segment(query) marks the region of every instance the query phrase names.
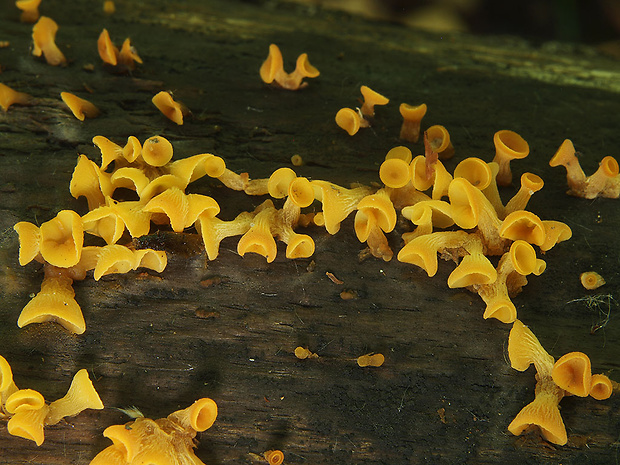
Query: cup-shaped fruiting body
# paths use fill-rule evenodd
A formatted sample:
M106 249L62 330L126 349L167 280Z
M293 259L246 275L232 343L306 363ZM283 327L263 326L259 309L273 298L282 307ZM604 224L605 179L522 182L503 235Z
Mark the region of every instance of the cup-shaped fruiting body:
M450 183L448 193L451 205L452 217L455 223L462 228L467 229L471 229L477 227L482 236L488 254L493 255L501 255L507 247L507 241L501 237L499 231L502 224L498 217L495 209L483 193L464 178L456 178Z
M589 395L597 400L604 400L609 398L613 392L613 386L611 380L606 376L602 374L593 374L591 377L591 385Z
M210 215L206 212L198 216L195 226L202 238L209 261L217 258L219 251L220 242L225 238L245 234L250 228L254 215L248 212L243 212L237 216L234 220L229 221L225 221Z
M545 252L549 250L558 243L570 239L572 236L572 231L569 226L562 222L550 220L543 220L543 224L545 229L545 241L540 246L541 251Z
M0 107L5 111L7 111L11 105L25 105L30 103L31 99L30 95L20 92L16 91L2 83L0 83Z
M263 63L259 71L260 76L263 81L268 84L274 83L279 87L289 90L297 90L305 87L308 84L301 81L306 77L311 78L319 76L320 72L315 67L310 64L306 53L301 54L297 59L295 70L289 74L284 71L282 54L279 48L276 44L270 44L268 57Z
M103 62L113 66L116 66L118 63L118 58L119 50L112 42L108 31L104 28L99 37L97 43L98 48L98 52Z
M514 241L519 240L524 240L532 244L540 246L545 242L546 236L546 231L543 223L538 216L531 212L524 210L519 210L513 212L506 216L502 223L498 234L503 238Z
M64 417L77 415L82 411L86 409L103 409L104 406L89 377L86 369L80 369L74 376L69 389L65 396L62 398L50 403L49 410L45 419L45 424L49 425L53 425L57 423Z
M415 231L411 233L407 233L403 234L403 239L406 243L415 237L426 234L432 233L434 228L446 228L452 226L454 222L451 216L451 206L447 202L439 200L428 200L418 202L413 205L402 208L401 212L404 217L408 219L417 226Z
M487 188L492 181L493 175L492 171L488 164L479 158L475 157L470 157L461 161L455 168L453 174L454 178L465 178L475 187L482 191Z
M537 175L528 172L523 174L521 177L521 185L519 190L509 201L506 205L504 211L504 215L509 214L515 211L525 209L533 193L541 190L544 185L544 181Z
M200 399L187 409L174 412L167 417L155 421L141 416L126 424L109 427L104 431L104 435L112 440L113 444L101 452L91 461L91 465L125 465L130 463L153 464L181 464L204 465L202 461L194 454L193 449L195 445L194 441L197 431L202 431L210 427L217 414L217 407L211 399Z
M374 116L375 112L374 107L377 105L385 105L389 103L389 99L375 91L364 85L361 85L360 91L363 97L363 104L361 108L361 114L367 116Z
M0 411L3 409L7 399L15 392L19 390L18 389L14 382L13 377L12 370L9 363L4 357L0 355Z
M8 413L13 414L22 411L41 409L45 404L44 396L37 391L32 389L21 389L16 391L6 399L4 405L5 409Z
M304 347L300 346L299 346L294 349L294 354L298 359L303 360L310 358L319 358L319 355L310 351L310 350Z
M325 227L328 233L334 235L340 230L340 224L350 213L356 209L358 203L362 198L371 193L369 188L365 187L359 187L348 189L326 181L315 180L310 182L314 191L314 197L322 203L322 210L325 223Z
M499 130L494 135L494 144L496 149L496 153L493 161L499 164L499 170L496 179L498 185L503 186L511 185L512 180L512 173L510 167L510 161L514 159L524 159L529 153L529 145L520 135L513 131L507 130Z
M533 424L539 427L542 435L546 440L554 444L563 445L567 443L567 436L565 427L559 411L559 403L564 395L564 391L554 384L553 380L548 376L538 378L535 390L535 400L523 408L510 424L507 429L514 435L519 435Z
M438 265L437 254L446 250L459 248L468 241L468 234L464 231L447 231L445 232L436 232L416 237L405 245L399 252L397 258L401 262L411 263L424 269L430 278L437 273Z
M589 395L591 384L591 363L589 357L585 354L581 352L571 352L564 355L559 359L555 363L552 370L552 378L556 385L570 393L581 397L585 397Z
M40 251L40 230L38 226L28 222L20 222L14 225L14 229L18 234L20 246L19 251L19 263L23 266L29 263L39 255Z
M358 366L363 367L369 367L367 366L375 367L379 367L383 365L385 358L383 354L377 353L371 353L360 356L356 359Z
M211 216L217 215L220 210L219 206L215 200L210 197L197 194L186 194L175 186L154 197L144 206L143 211L153 213L163 213L168 219L174 232L181 232L195 223L199 215L208 210Z
M88 101L68 92L62 92L61 97L64 102L78 120L82 121L86 118L94 118L100 115L100 111L95 105Z
M41 290L24 308L20 314L17 324L20 328L32 323L39 323L49 321L55 321L73 333L78 334L82 334L85 330L85 321L80 307L75 299L75 295L72 285L73 280L64 274L51 271L47 267L45 276L41 285Z
M171 143L165 138L161 136L152 136L145 141L142 147L141 156L144 161L150 166L159 167L166 165L173 158L173 148Z
M165 251L157 251L149 249L132 250L125 246L116 244L113 244L102 247L89 246L84 249L85 259L79 264L88 270L94 270L94 279L98 280L105 275L119 273L125 273L131 270L135 270L140 267L148 268L161 273L165 268L167 264L167 257Z
M103 238L107 244L114 244L120 239L126 227L132 237L139 237L149 233L151 213L143 211L144 204L137 201L119 202L106 196L106 205L95 208L83 216L82 220L84 231Z
M388 195L385 190L381 190L376 193L366 196L358 203L354 226L356 234L360 242L367 242L369 248L374 257L382 258L385 262L391 260L393 253L387 242L384 232L391 232L396 225L397 217L394 207Z
M124 157L124 148L103 136L94 136L92 140L93 144L98 147L102 157L100 168L104 171L109 165L109 164Z
M508 353L511 364L511 367L519 371L525 371L533 363L539 376L544 377L550 377L554 364L554 359L542 346L537 338L532 331L519 320L517 318L514 322L509 335L508 346Z
M421 122L427 111L427 105L423 104L416 106L409 105L403 102L399 107L400 114L403 118L403 122L401 126L400 134L399 138L405 140L416 143L419 138Z
M256 253L265 257L268 263L271 263L275 258L277 254L277 246L271 230L271 225L276 211L271 201L266 201L258 207L256 216L253 218L251 227L240 239L237 246L237 253L242 256L249 252Z
M471 235L466 243L462 245L468 254L464 256L458 266L452 272L449 276L447 281L450 288L459 288L477 285L489 285L494 283L497 278L497 271L493 265L483 253L484 247L480 238L476 235Z
M105 204L105 197L112 195L114 189L110 180L110 174L106 173L93 162L84 155L79 155L77 164L74 169L70 183L70 193L76 199L82 196L86 197L90 211L100 206Z
M121 47L120 51L118 55L118 64L126 67L127 69L132 70L135 68L136 63L142 64L143 62L138 54L136 49L132 46L129 38L126 38L123 43Z
M425 157L421 155L415 157L411 162L409 167L411 180L414 187L419 191L426 191L434 184L434 176L433 172L427 172L427 161Z
M337 113L335 117L336 124L341 128L345 130L351 137L358 132L360 128L369 127L369 122L358 112L352 109L348 108L341 108Z
M296 173L291 168L279 168L272 173L268 181L268 191L270 196L278 199L286 197L289 192L289 186L297 177Z
M178 125L183 125L184 117L188 115L189 111L187 107L181 103L174 100L170 92L161 91L152 98L152 102L163 115Z
M42 0L18 0L14 3L18 9L22 10L20 17L20 21L26 23L35 23L39 18L39 12L38 8Z
M602 286L606 283L605 279L598 273L593 271L587 271L589 272L584 272L580 274L580 281L583 287L588 290L593 290L597 289Z
M580 166L579 161L576 156L576 152L573 144L570 139L565 139L549 162L549 165L553 167L560 166L564 166L567 172L567 181L570 189L568 193L579 191L584 185L586 178L585 174Z
M441 125L434 125L425 130L425 136L428 140L433 151L435 151L441 159L450 159L454 154L454 148L450 138L450 135L447 129Z
M618 198L620 194L620 181L619 172L620 168L616 159L610 156L607 156L602 159L596 172L587 178L585 184L582 197L589 199L600 197Z
M221 157L210 154L199 154L187 158L178 160L168 164L166 167L167 171L174 176L183 180L186 185L206 175L213 178L217 178L223 174L226 168L226 164Z
M217 405L215 401L209 398L201 398L185 409L174 412L168 416L168 419L172 420L187 430L192 429L198 432L203 432L210 428L214 423L217 417L218 411Z
M385 157L385 160L394 159L400 159L404 161L408 164L410 164L412 160L412 154L411 150L407 147L403 146L396 146L389 150Z
M388 187L397 189L403 187L409 183L411 174L409 168L409 164L405 160L398 158L391 158L385 160L381 165L379 171L379 176L382 182Z
M9 434L31 440L35 442L38 447L44 442L44 421L48 411L48 406L44 404L40 407L35 409L21 409L11 416L7 424L7 429Z
M278 450L269 450L265 452L264 452L263 456L269 465L281 465L284 461L284 455L282 451Z
M41 16L37 23L34 25L32 34L34 45L32 53L35 56L44 56L47 63L54 66L62 65L66 64L67 60L55 43L55 37L58 30L58 26L55 21L48 17Z
M82 249L84 236L81 218L77 213L71 210L63 210L58 213L56 217L42 224L40 228L40 251L43 258L46 262L52 265L65 268L70 267L78 263Z

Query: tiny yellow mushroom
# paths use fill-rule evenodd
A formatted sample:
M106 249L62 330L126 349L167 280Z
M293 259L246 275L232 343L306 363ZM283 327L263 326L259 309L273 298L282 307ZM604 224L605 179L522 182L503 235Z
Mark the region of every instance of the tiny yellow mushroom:
M357 358L357 364L361 367L369 367L367 366L375 367L379 367L383 365L385 358L383 354L377 353L368 353L370 354L363 355Z

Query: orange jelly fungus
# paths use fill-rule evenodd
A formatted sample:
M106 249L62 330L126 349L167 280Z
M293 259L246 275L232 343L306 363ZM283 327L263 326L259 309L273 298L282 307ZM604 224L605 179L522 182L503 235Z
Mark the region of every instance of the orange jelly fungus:
M301 89L307 86L307 82L301 82L305 78L313 78L320 75L318 69L311 65L305 52L297 58L295 70L291 74L284 72L282 55L279 47L275 44L270 44L268 57L262 64L259 72L262 80L267 84L274 84L279 87L289 90L296 90Z
M166 117L178 125L183 125L183 119L190 111L182 103L175 101L170 93L165 91L161 91L152 98L153 103L161 112Z
M95 118L100 114L100 110L92 103L73 94L68 92L62 92L61 97L63 101L69 108L73 114L78 120L82 121L86 118Z
M593 271L590 271L581 273L580 277L580 281L583 287L588 290L593 290L597 289L602 286L606 283L605 279L598 273Z
M419 138L421 122L427 111L427 105L423 104L416 106L409 105L403 102L399 107L400 113L403 118L399 138L411 142L417 142Z
M48 17L42 16L34 26L32 35L34 44L32 54L35 56L44 56L47 63L53 66L64 65L67 61L65 57L55 43L55 37L59 27L55 21Z
M123 425L113 425L104 430L103 435L112 441L112 444L95 456L89 465L163 464L182 464L205 465L194 453L196 433L210 429L217 417L218 411L216 403L211 399L203 397L186 409L173 412L165 418L154 420L141 416Z
M31 102L31 98L28 94L16 91L2 83L0 83L0 107L5 111L7 111L11 105L25 105Z
M300 154L296 154L291 156L291 164L294 166L298 167L303 165L304 164L303 159Z
M119 52L118 48L114 46L109 35L109 32L104 28L99 36L97 43L98 48L98 52L103 62L115 66L118 64L118 56Z
M278 450L271 450L264 452L264 456L267 461L269 465L281 465L284 461L284 455L282 451Z
M309 358L319 358L318 354L311 352L309 349L299 346L297 348L296 346L294 353L295 355L298 359L303 360Z
M591 385L589 395L597 400L604 400L609 398L613 392L613 386L611 380L606 376L602 374L593 374L591 378Z
M22 11L20 18L20 22L31 23L35 23L39 18L39 10L38 10L41 0L17 0L15 3L16 7Z
M358 366L363 367L379 367L383 365L385 358L383 354L377 353L371 353L369 354L363 355L357 358L357 362Z
M351 136L355 135L361 127L369 127L369 122L364 118L360 114L354 110L349 108L341 108L337 113L335 117L336 124L347 132Z
M567 181L569 188L567 194L588 199L592 199L597 197L616 198L620 198L620 169L617 160L610 156L603 158L600 163L598 170L587 178L580 166L573 143L568 139L566 139L549 162L551 167L564 166L566 170Z
M591 384L591 363L589 357L585 354L581 352L571 352L564 355L559 359L555 363L552 370L552 378L556 385L570 393L581 397L585 397L589 395Z
M375 91L364 85L362 85L360 89L364 99L362 104L361 111L362 115L369 116L374 116L375 112L374 107L377 105L385 105L389 103L389 99Z
M528 156L529 152L529 145L520 135L513 131L507 130L500 130L495 133L494 138L494 144L496 149L496 153L493 161L499 164L499 170L497 176L497 184L501 186L506 186L511 184L512 180L512 173L510 167L510 161L514 159L522 159Z
M425 130L425 135L428 139L430 146L434 152L436 152L441 159L450 159L454 154L454 148L451 141L449 133L445 127L440 125L434 125Z

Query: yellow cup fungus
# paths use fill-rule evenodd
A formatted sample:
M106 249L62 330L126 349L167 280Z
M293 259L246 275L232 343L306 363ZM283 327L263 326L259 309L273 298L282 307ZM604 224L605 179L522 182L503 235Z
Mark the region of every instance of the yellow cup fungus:
M63 101L71 111L72 113L78 120L82 121L86 118L94 118L100 115L100 111L94 104L71 93L67 92L62 92L61 97Z
M399 138L411 142L417 142L419 138L421 122L427 111L427 105L423 104L416 106L414 106L404 103L399 106L400 113L403 118L403 122L401 126Z
M398 158L391 158L386 160L380 165L379 175L381 180L387 187L394 188L399 188L403 187L410 182L410 176L409 165L405 160Z
M98 48L98 52L103 62L113 66L116 66L118 63L118 57L119 51L117 47L115 47L111 39L108 31L104 28L98 38L97 44Z
M359 130L360 128L369 127L370 125L368 121L358 112L352 109L348 108L341 108L337 113L335 117L336 124L347 132L351 136L355 135Z
M75 212L71 210L63 210L58 213L56 217L42 224L39 231L40 237L39 249L42 256L45 261L52 265L64 268L70 267L78 263L83 245L84 235L82 222L80 216Z
M431 147L438 155L442 159L450 159L454 154L454 148L450 138L450 135L447 129L441 125L434 125L425 130L425 135Z
M32 99L28 94L16 91L2 83L0 83L0 107L6 112L11 105L25 105L30 103Z
M524 240L532 244L541 245L545 242L546 236L546 231L543 223L538 216L531 212L524 210L519 210L508 214L501 224L499 234L502 238L509 239L514 241L519 240Z
M97 43L98 52L100 57L105 64L110 65L120 71L133 70L136 63L143 64L142 60L135 49L131 44L130 39L127 37L123 43L120 51L114 44L111 39L108 31L104 28L99 36Z
M268 450L263 454L269 465L281 465L284 461L284 455L282 451L278 450Z
M160 167L169 163L173 155L173 148L171 143L165 138L161 136L152 136L145 141L142 147L141 156L145 163L151 166Z
M106 428L103 434L114 443L95 456L89 465L168 464L182 464L205 465L194 453L196 433L204 431L212 426L217 416L217 405L212 399L204 398L198 400L188 408L174 412L162 419L154 420L140 416L124 425L116 425Z
M510 167L510 161L514 159L522 159L528 156L529 152L529 146L522 136L511 130L501 130L496 132L493 139L496 151L493 161L499 164L499 170L496 177L498 185L504 186L509 185L512 181L512 173Z
M566 138L549 162L551 167L564 166L567 173L567 181L569 188L567 194L588 199L592 199L597 197L620 198L620 178L618 162L612 157L606 157L600 162L599 169L592 175L587 178L581 167L572 141Z
M593 290L597 289L602 286L606 283L605 279L598 273L593 271L587 271L589 272L584 272L580 274L580 281L583 287L588 290Z
M299 346L295 348L294 353L295 357L301 360L307 359L310 358L319 358L318 354L312 352L308 349L301 346Z
M384 234L392 231L396 225L397 215L393 205L386 191L380 190L374 194L368 195L361 199L357 205L357 212L355 218L354 226L357 237L361 242L367 242L370 252L376 257L381 258L385 261L391 260L393 253Z
M256 253L265 257L268 263L271 263L275 258L277 254L277 247L271 229L272 219L275 213L275 209L272 202L270 206L266 201L253 219L250 228L240 239L237 246L237 253L242 256L249 252Z
M389 103L389 99L375 91L369 88L368 86L362 85L360 91L363 97L363 104L360 111L362 115L369 116L374 116L375 112L374 107L378 105L385 105Z
M407 147L403 146L396 146L389 150L385 157L385 160L395 159L399 159L404 161L408 164L410 164L412 160L412 154L411 150Z
M18 9L22 10L20 17L20 21L26 23L35 23L39 18L39 6L42 0L18 0L14 3Z
M65 65L67 61L65 57L55 43L55 37L58 30L58 26L56 22L50 18L45 16L41 16L33 28L33 34L32 34L34 45L32 52L33 55L39 57L43 55L47 63L53 66Z
M591 363L589 357L585 354L581 352L571 352L564 355L559 359L555 363L552 370L552 378L556 385L570 393L581 397L585 397L589 395L591 384Z
M356 359L358 366L363 367L379 367L383 365L385 358L383 354L377 353L371 353L360 356Z
M310 64L306 53L301 54L297 59L295 70L289 74L284 71L282 54L279 48L276 44L270 44L268 57L261 66L259 73L262 80L267 84L275 83L276 86L289 90L296 90L301 89L307 86L307 82L302 82L304 78L313 78L319 76L320 72L315 67Z
M178 125L183 125L184 117L189 114L189 110L181 103L174 100L170 92L161 91L152 98L152 102L163 115Z
M4 357L0 355L0 410L4 410L6 401L12 394L18 390L18 389L14 382L13 377L12 370L9 363Z
M53 425L57 423L64 417L76 415L86 409L103 409L104 406L90 379L86 369L80 369L74 376L69 389L64 397L50 403L48 412L44 422L48 425Z
M62 273L48 271L45 276L41 285L41 291L35 295L23 309L19 316L17 324L20 328L33 323L40 323L48 321L53 321L58 323L71 332L77 334L82 334L85 330L86 325L84 319L81 309L75 299L75 293L72 287L73 280L69 277Z
M604 400L609 398L613 392L613 386L611 380L606 376L602 374L593 374L591 377L591 383L589 395L597 400Z
M461 161L454 169L454 178L462 178L466 179L475 187L482 191L488 187L492 180L493 176L492 171L488 164L482 160L476 157L470 157Z
M442 231L421 235L416 237L406 244L399 252L397 257L400 262L410 263L420 267L426 271L429 277L434 276L438 269L438 265L437 254L450 249L459 249L468 239L468 234L464 231Z

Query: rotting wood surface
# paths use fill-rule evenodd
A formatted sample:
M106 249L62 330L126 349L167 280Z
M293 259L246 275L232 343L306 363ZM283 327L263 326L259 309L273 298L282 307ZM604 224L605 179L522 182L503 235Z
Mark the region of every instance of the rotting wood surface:
M258 179L289 163L290 155L301 154L306 163L297 174L344 184L378 182L377 169L387 150L398 144L399 102L430 106L423 125L442 124L449 129L457 152L448 169L467 156L493 157L492 133L505 128L521 133L530 144L531 156L512 166L517 176L530 170L547 182L528 207L542 218L564 221L573 228L573 238L546 253L547 270L514 299L521 319L530 326L554 357L577 349L590 355L594 370L618 379L619 341L618 305L592 306L578 280L579 273L593 268L609 281L600 293L619 298L618 200L585 201L567 196L563 169L550 169L546 163L565 137L574 140L588 175L604 155L617 156L618 65L588 50L549 45L537 49L517 39L494 41L466 36L438 36L285 3L269 2L259 6L230 1L188 2L174 7L163 1L122 3L112 18L91 9L91 3L48 1L41 8L61 26L56 40L71 62L67 68L53 68L29 56L30 27L19 23L12 4L1 9L0 38L12 44L0 50L1 82L37 97L37 104L0 113L0 199L2 240L0 278L1 353L11 364L18 387L39 389L49 401L63 396L75 371L86 367L108 409L87 412L48 429L42 447L0 431L1 463L85 464L110 443L100 435L105 427L128 420L113 407L137 406L149 417L159 418L204 396L215 398L221 412L213 428L199 436L198 456L206 463L254 463L263 450L282 448L288 463L611 463L618 458L619 400L563 399L561 409L570 444L554 448L532 436L514 437L505 429L515 414L534 397L534 373L513 371L506 360L507 325L481 319L484 304L475 294L447 288L446 279L454 265L443 263L433 279L412 265L357 258L362 247L355 237L350 218L333 238L318 228L308 229L318 248L313 260L287 261L282 247L271 265L260 256L237 257L235 238L223 242L219 258L207 265L195 235L150 238L172 251L168 268L160 277L140 272L75 283L76 295L88 323L85 335L73 337L52 323L17 329L15 322L30 293L38 292L42 274L35 264L19 268L13 224L23 220L41 223L66 207L85 213L85 203L70 198L68 185L78 152L99 160L90 140L100 134L122 144L130 134L142 140L159 133L172 141L177 158L210 151L223 157L230 168ZM262 85L257 72L271 42L280 44L289 71L299 53L306 52L322 74L300 93L274 90ZM361 83L391 98L390 106L378 108L374 126L349 138L332 120L339 107L356 107ZM104 26L118 45L129 35L145 62L131 77L108 74L100 65L94 42ZM220 204L225 220L263 201L231 192L208 179L191 184L190 191L212 195ZM180 128L163 118L149 101L158 90L170 90L193 111L193 118ZM81 123L68 114L58 96L68 90L90 99L105 112L100 118ZM371 351L386 355L384 367L360 369L354 359ZM319 359L298 361L292 351L300 344L319 354ZM339 296L343 289L356 291L358 299L344 301ZM611 317L604 328L589 334L610 309ZM397 231L389 237L395 251L401 246ZM344 284L334 284L324 273L333 272ZM93 73L82 69L87 63L96 64Z

